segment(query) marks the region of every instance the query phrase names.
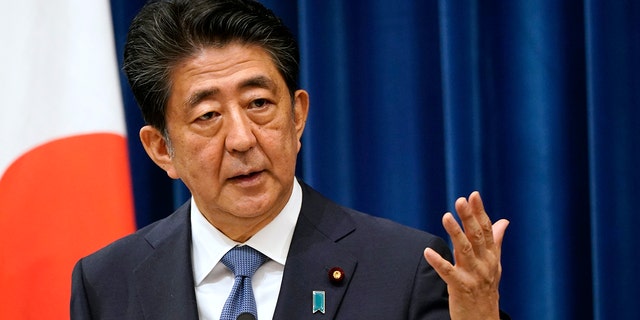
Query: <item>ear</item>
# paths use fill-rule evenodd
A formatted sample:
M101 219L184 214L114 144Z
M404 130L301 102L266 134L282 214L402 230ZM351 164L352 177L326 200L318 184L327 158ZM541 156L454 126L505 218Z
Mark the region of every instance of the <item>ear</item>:
M294 97L294 105L293 109L294 115L294 120L299 147L300 149L300 140L302 136L305 127L309 109L309 96L306 90L296 90Z
M174 179L178 178L177 174L175 170L171 156L168 149L167 144L161 132L153 126L147 125L142 127L139 133L140 139L145 150L149 157L161 168L167 172L168 176Z

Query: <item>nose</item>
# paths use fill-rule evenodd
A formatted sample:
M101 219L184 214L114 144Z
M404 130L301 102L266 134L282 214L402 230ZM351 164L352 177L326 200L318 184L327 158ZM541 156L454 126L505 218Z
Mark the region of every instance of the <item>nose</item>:
M250 150L258 142L254 134L251 121L244 112L240 111L241 112L235 112L230 115L226 124L228 127L225 142L225 147L229 153L245 152Z

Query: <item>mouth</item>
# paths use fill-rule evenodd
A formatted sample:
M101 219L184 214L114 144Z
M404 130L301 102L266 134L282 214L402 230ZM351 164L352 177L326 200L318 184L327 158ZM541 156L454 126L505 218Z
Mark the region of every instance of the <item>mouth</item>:
M249 183L255 181L256 181L263 172L264 171L253 171L255 172L250 172L245 174L241 174L231 177L230 180L235 182L242 183Z

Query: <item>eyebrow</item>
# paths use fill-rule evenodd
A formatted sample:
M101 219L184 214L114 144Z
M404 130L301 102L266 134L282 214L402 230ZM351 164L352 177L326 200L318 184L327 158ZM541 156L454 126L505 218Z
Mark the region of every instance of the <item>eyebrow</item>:
M271 79L265 76L260 75L248 79L242 82L241 83L239 87L242 89L249 88L261 88L266 89L272 91L276 91L277 87L275 82Z
M190 95L185 104L188 107L193 107L200 103L202 101L212 96L216 95L219 91L218 89L206 89L202 90L199 90Z
M271 79L263 75L259 75L254 77L249 78L241 82L238 87L241 89L254 88L262 88L273 92L277 92L277 86L275 82ZM186 99L185 105L189 107L193 107L200 103L200 102L218 94L220 90L217 88L206 88L208 89L199 90L191 94L187 100Z

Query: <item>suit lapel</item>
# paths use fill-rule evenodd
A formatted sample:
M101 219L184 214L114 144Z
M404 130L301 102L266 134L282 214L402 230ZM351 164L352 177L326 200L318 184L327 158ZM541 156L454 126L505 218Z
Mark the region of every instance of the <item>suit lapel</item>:
M293 237L284 272L282 284L275 312L274 319L306 319L312 317L320 319L330 319L334 318L347 289L350 281L356 271L357 261L350 253L346 251L336 242L345 237L356 229L352 220L337 207L302 183L303 189L303 204ZM325 315L318 312L313 316L313 291L325 291ZM330 281L329 270L335 267L343 269L346 277L341 282L335 283Z
M189 204L183 206L174 214L154 227L145 237L146 241L154 248L151 253L134 271L137 280L136 287L142 305L142 309L147 319L198 319L198 314L193 283L191 252L191 236L189 214Z
M334 319L357 266L357 260L351 253L343 249L337 242L355 230L355 224L339 207L323 197L302 182L303 192L303 204L294 233L285 268L280 292L273 319L306 319L312 317L322 319ZM177 212L153 228L144 238L153 249L149 256L134 270L137 280L136 287L146 319L198 319L198 314L193 281L191 254L190 207L186 203ZM325 313L313 313L313 291L325 291ZM329 270L337 266L345 271L345 279L337 284L329 280Z

